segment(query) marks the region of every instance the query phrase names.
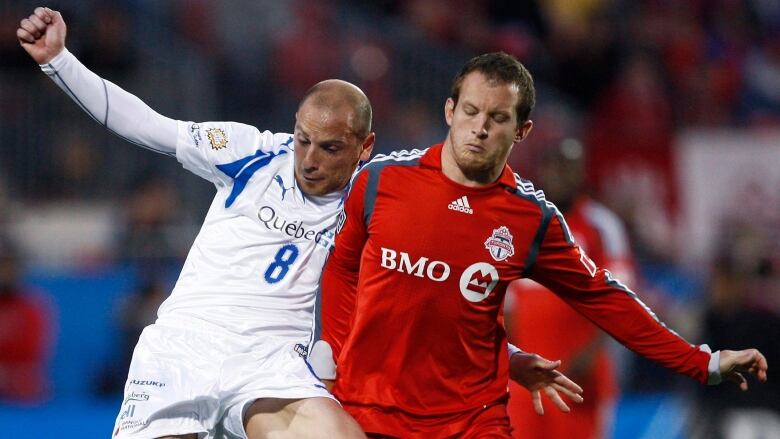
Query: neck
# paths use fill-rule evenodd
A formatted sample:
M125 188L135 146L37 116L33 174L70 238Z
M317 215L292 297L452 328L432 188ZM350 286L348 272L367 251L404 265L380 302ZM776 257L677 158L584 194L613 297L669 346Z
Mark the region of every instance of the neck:
M442 171L446 177L455 182L464 186L471 187L483 187L494 183L500 176L503 170L503 166L496 168L484 170L464 171L458 164L455 158L455 153L449 135L444 143L441 154Z

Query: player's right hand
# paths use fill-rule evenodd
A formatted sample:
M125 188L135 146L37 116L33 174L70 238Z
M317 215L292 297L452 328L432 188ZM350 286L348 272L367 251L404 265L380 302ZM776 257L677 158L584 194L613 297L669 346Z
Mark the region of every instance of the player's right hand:
M47 63L61 52L64 48L66 33L66 26L60 13L45 7L37 7L29 17L22 20L16 34L21 45L34 60L39 64L43 64Z
M544 415L541 392L550 398L560 411L567 413L571 410L560 396L560 392L576 403L582 403L584 398L580 395L584 392L581 387L558 370L561 365L561 361L550 361L536 354L523 352L516 352L510 358L510 378L523 386L531 393L532 403L537 414Z

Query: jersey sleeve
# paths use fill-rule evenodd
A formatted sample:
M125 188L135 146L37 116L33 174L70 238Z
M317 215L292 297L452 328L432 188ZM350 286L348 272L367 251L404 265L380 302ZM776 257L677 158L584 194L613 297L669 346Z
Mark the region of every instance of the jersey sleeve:
M356 304L356 297L361 255L368 236L367 227L364 216L364 201L368 172L361 172L355 179L345 205L343 222L336 238L334 250L326 263L321 282L322 306L322 338L330 344L333 350L334 361L338 359L350 329Z
M42 71L93 119L114 134L133 144L167 155L174 155L177 135L177 121L159 114L137 97L99 76L87 68L72 54L66 48L48 63L40 65Z
M199 176L212 182L218 187L234 184L235 181L240 181L242 175L249 176L254 168L259 168L278 155L292 152L292 136L288 134L273 134L268 131L262 132L252 126L235 122L185 122L179 121L175 155L183 167Z
M708 368L710 356L705 347L693 346L663 324L647 306L643 304L636 294L616 279L609 271L598 268L573 241L563 218L558 214L551 217L529 277L553 291L576 310L634 352L653 360L668 368L704 383L708 383Z
M288 134L273 134L267 131L262 133L252 126L233 122L208 122L198 123L181 121L166 117L156 112L139 98L97 75L86 67L69 50L65 49L48 63L41 65L41 69L81 108L91 117L114 134L133 144L170 156L176 156L185 168L219 186L232 184L243 176L251 175L252 167L260 167L279 154L292 152L292 137Z

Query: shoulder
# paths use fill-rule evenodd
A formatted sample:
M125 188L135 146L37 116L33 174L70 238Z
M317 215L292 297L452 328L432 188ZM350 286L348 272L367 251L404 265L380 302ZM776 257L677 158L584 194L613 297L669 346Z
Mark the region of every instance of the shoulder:
M514 174L516 183L513 193L518 201L518 202L531 204L537 208L541 218L539 231L543 235L551 223L556 224L556 228L560 229L566 242L570 244L575 242L562 213L551 201L547 200L543 191L534 187L533 183Z
M536 189L532 182L519 176L519 175L515 173L515 188L510 188L510 192L515 196L517 201L530 203L536 206L544 213L550 214L556 212L557 209L553 203L546 199L544 192L540 189Z
M293 149L293 135L286 133L274 133L268 130L262 131L254 126L238 122L208 121L204 122L189 123L187 127L190 135L197 145L204 144L212 150L217 151L233 149L237 151L266 150Z
M378 154L361 168L361 173L364 169L369 172L380 170L388 166L413 166L418 164L420 158L426 153L428 149L421 150L417 149L410 150L404 150L394 151L388 154Z
M273 133L269 131L265 131L261 134L269 143L273 145L274 149L286 149L292 151L294 150L294 146L293 135L288 133Z
M411 150L404 150L394 151L388 154L378 154L369 161L356 170L352 178L353 183L358 179L363 180L370 178L375 180L384 169L394 166L403 166L408 167L417 166L421 157L426 153L428 149L420 150L416 148Z
M190 133L195 139L197 143L206 142L213 150L220 150L228 147L237 142L243 141L248 138L258 138L260 133L258 129L252 126L236 122L208 121L206 122L198 122L189 124L189 129Z

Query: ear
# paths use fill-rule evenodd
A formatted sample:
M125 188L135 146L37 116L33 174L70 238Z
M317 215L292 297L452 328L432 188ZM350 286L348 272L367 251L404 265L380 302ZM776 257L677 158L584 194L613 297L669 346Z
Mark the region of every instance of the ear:
M371 132L365 139L361 147L361 151L359 156L359 160L365 162L370 158L375 142L375 133Z
M525 139L531 131L533 127L533 120L527 120L517 129L516 134L514 141L516 143L521 141Z
M456 105L453 99L449 97L446 101L445 106L444 113L445 111L445 118L447 125L451 127L454 114L455 105Z

